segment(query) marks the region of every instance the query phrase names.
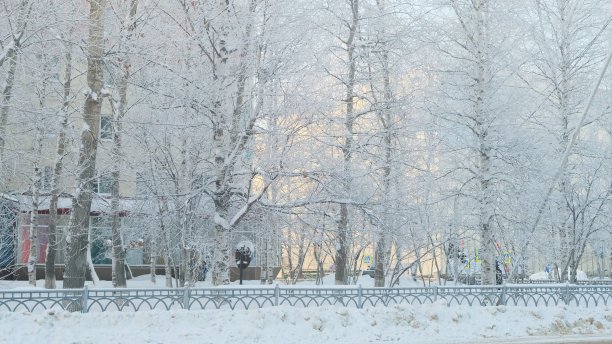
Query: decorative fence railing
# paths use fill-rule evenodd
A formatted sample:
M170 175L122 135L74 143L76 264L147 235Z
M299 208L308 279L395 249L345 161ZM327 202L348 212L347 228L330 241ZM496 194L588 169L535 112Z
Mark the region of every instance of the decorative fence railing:
M507 283L512 284L551 284L566 283L554 280L546 279L537 279L537 280L525 278L519 278L511 281L507 281ZM612 279L592 279L590 280L580 280L570 283L578 285L612 285ZM472 275L468 276L464 275L458 276L458 280L461 284L470 285L475 285L477 286L481 284L481 279L479 275ZM452 277L448 277L447 281L452 284Z
M612 286L559 284L553 285L455 286L440 286L409 288L316 287L299 287L287 286L240 288L188 288L166 289L87 289L39 290L0 290L0 311L23 311L34 312L54 308L82 312L127 311L187 309L192 310L217 309L247 309L280 306L313 307L326 305L365 308L398 304L430 304L443 299L448 306L459 305L481 306L496 305L527 306L548 306L563 305L584 307L612 305Z
M599 279L594 279L592 280L580 280L572 283L572 284L581 285L612 285L612 280L606 279L597 280ZM512 283L519 284L554 284L559 282L552 280L530 280L526 279L524 280L519 280Z

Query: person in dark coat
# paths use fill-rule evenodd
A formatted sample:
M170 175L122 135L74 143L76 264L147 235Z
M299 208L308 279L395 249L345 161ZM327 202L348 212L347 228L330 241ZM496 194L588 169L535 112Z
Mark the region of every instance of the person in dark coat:
M496 276L496 284L499 285L503 284L503 278L502 271L500 267L499 261L496 260L495 266Z

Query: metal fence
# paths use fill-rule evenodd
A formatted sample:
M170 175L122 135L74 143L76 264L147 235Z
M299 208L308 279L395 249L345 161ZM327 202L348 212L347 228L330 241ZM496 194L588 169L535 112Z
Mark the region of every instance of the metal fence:
M23 311L34 312L54 308L83 312L128 311L187 309L192 310L219 309L248 309L281 306L306 307L329 306L338 306L366 308L399 304L430 304L436 302L443 302L449 306L458 305L481 306L506 305L515 306L547 306L564 305L582 307L603 306L612 305L612 286L559 284L555 285L455 286L440 286L409 288L364 288L360 286L352 287L300 287L286 286L238 288L188 288L166 289L87 289L37 290L0 290L0 311Z
M572 284L581 285L612 285L612 280L606 279L593 279L591 280L580 280L573 282L572 283ZM526 279L524 280L519 280L512 283L519 284L551 284L560 283L554 280L532 280Z

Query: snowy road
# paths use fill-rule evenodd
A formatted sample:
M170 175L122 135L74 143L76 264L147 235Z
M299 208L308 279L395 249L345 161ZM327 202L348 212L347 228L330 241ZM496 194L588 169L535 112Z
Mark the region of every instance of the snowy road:
M612 333L608 334L596 335L587 334L589 335L549 336L539 337L518 337L506 339L489 339L464 341L453 344L608 344L612 343Z

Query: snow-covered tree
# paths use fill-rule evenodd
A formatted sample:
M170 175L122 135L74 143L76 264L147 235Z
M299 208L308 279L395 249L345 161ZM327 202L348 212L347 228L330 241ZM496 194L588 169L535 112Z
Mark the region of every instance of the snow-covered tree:
M93 192L92 182L95 176L95 168L98 136L102 103L103 77L104 30L106 0L90 0L89 35L87 43L87 87L83 115L83 124L80 136L80 146L78 156L76 185L69 227L66 237L67 250L64 277L64 288L80 288L84 287L89 242L88 238L89 232L89 221Z

